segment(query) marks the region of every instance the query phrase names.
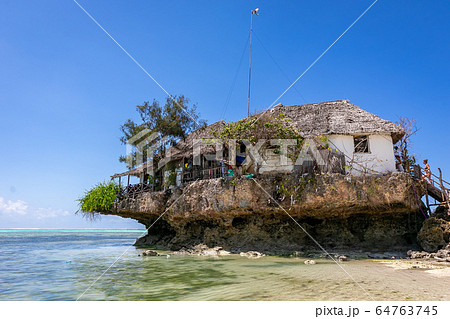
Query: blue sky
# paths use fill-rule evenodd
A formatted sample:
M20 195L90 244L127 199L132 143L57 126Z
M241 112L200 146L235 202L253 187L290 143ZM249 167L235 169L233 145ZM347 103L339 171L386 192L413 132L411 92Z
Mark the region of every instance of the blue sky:
M145 101L165 99L165 95L72 0L24 1L3 0L0 4L0 150L0 228L15 227L118 227L129 228L140 227L136 222L115 217L104 217L100 222L90 223L75 215L77 198L89 187L125 169L117 159L126 149L120 142L120 125L128 118L135 118L135 106ZM373 1L161 1L139 0L132 1L78 0L81 5L172 94L184 94L197 104L202 117L211 123L221 119L221 113L229 121L246 116L248 47L239 69L239 62L248 38L251 10L259 6L261 15L254 20L252 91L252 110L261 109L270 105ZM385 119L395 121L401 116L417 119L420 130L414 140L414 151L420 158L429 157L432 169L440 166L449 180L450 174L447 128L449 119L450 81L450 3L446 1L380 0L280 101L286 105L345 99ZM237 80L228 105L227 98L236 73Z

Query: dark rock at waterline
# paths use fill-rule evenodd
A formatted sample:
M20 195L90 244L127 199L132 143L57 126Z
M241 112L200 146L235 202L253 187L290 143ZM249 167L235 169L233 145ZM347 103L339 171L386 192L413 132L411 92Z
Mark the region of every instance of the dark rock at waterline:
M205 256L226 256L231 254L227 251L222 248L223 247L217 246L210 248L204 244L198 244L189 249L183 248L178 251L176 251L172 254L181 255L186 255Z
M160 256L160 254L155 251L149 250L146 251L141 254L144 256Z
M413 251L411 250L407 252L408 257L412 259L413 259L432 258L434 255L434 253L430 253L423 251Z
M247 252L242 252L241 251L240 256L251 258L259 258L265 256L265 255L257 251L249 251Z
M450 244L448 244L445 248L440 250L437 252L436 253L436 257L441 258L445 258L450 257Z
M430 252L435 252L441 249L447 245L450 241L450 222L440 218L432 217L424 222L417 236L418 243L425 251Z
M433 217L445 220L446 221L450 221L450 216L448 208L444 206L438 206L433 214Z
M408 257L412 259L426 259L433 258L439 261L450 261L450 244L448 244L445 248L441 249L436 252L432 252L432 253L424 251L413 251L411 250L407 252Z

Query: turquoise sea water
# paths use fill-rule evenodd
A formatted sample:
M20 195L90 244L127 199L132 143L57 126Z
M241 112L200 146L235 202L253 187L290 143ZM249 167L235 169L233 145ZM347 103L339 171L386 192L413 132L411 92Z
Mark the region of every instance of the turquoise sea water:
M367 292L376 300L450 300L448 289L449 277L433 275L421 269L395 269L374 261L352 261L342 264L345 270L354 277L358 285L336 264L327 260L317 260L317 265L305 265L302 258L265 257L254 259L233 255L219 258L174 255L157 257L138 257L142 250L131 246L142 231L131 230L125 231L110 230L94 231L69 230L64 231L48 230L9 230L0 232L0 300L75 300L86 291L80 300L368 300ZM109 267L108 271L98 280L99 276ZM97 279L90 289L85 290Z

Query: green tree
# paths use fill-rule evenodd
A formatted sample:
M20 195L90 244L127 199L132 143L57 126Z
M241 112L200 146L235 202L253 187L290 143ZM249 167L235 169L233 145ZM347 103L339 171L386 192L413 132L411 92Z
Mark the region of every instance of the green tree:
M397 125L406 133L402 137L397 143L396 146L399 154L401 158L402 164L405 170L409 170L410 166L416 163L415 155L411 154L412 142L412 138L419 130L417 127L415 119L410 119L405 117L401 117L397 123Z
M174 145L179 139L184 138L192 131L202 127L206 126L206 122L201 120L195 104L191 105L189 99L182 95L178 96L174 96L173 99L167 98L165 103L162 107L156 99L152 103L146 102L137 106L136 109L139 115L140 121L138 122L129 119L120 127L123 134L120 140L123 144L127 144L130 139L146 129L150 131L159 133L159 137L164 137L164 143L155 151L160 157L164 156L164 151L166 147ZM135 146L149 135L146 135L132 143ZM127 162L127 156L121 156L119 159L120 162ZM136 156L136 150L131 155L135 160ZM132 160L133 166L136 165L136 161ZM144 161L147 159L144 154ZM142 151L145 153L145 147Z

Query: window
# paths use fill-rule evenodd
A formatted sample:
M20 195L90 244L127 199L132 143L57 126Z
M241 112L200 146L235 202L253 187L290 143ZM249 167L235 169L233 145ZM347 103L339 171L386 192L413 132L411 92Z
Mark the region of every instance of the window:
M357 153L369 153L369 149L368 136L355 136L354 139L354 152Z
M242 154L246 152L246 145L243 143L241 143L240 146L240 153Z

